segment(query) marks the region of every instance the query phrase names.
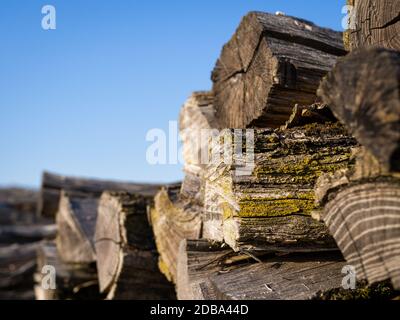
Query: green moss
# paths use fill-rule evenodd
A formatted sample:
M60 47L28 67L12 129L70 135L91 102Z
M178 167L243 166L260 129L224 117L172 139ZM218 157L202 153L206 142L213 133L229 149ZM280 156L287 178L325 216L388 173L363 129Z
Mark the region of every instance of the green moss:
M271 199L244 199L239 202L240 208L239 217L268 217L285 216L293 214L300 214L311 215L311 211L315 208L314 196L310 193L308 196L304 195L297 198Z
M385 281L372 285L368 285L365 281L357 282L357 288L353 290L347 290L340 288L334 289L324 293L318 293L314 300L388 300L397 298L400 296L400 292L394 290L392 285L391 285L390 281Z
M277 165L275 164L268 164L266 163L256 169L255 174L257 178L263 178L269 175L275 176L284 175L292 175L294 180L291 182L302 183L314 183L317 178L323 173L330 172L334 172L340 169L347 168L349 164L350 152L334 158L333 156L328 157L324 157L324 155L318 154L320 155L305 156L303 160L298 162L294 161L282 162Z

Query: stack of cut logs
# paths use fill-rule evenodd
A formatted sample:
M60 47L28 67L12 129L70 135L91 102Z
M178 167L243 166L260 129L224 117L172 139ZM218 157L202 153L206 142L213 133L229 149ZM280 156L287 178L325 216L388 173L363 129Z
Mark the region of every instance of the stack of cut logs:
M294 299L393 298L399 296L400 284L400 52L400 2L393 0L351 0L356 12L355 30L346 32L344 47L342 33L319 27L310 22L289 16L252 12L245 16L230 41L225 45L212 73L213 87L211 91L194 92L182 108L179 121L183 150L185 179L180 183L161 186L63 177L48 173L44 174L37 208L40 219L56 219L57 238L50 240L54 226L31 228L27 231L15 221L27 219L29 215L0 198L0 210L7 206L7 215L0 215L1 224L5 218L13 227L1 226L0 243L12 237L33 242L22 247L16 245L0 248L1 267L12 264L10 281L0 278L0 289L10 288L34 272L36 299L260 299L279 300ZM32 294L23 283L20 294Z

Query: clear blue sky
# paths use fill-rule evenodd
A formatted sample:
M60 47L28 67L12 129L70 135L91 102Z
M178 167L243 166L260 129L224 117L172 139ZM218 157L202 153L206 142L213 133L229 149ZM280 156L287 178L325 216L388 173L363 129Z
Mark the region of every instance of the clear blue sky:
M272 12L280 11L310 20L320 25L340 30L344 0L172 0L44 0L2 0L0 15L1 44L0 61L0 185L17 184L31 186L39 185L41 172L45 169L63 174L135 181L163 182L176 181L182 177L180 165L152 166L147 164L145 155L149 143L145 141L146 132L153 128L168 128L168 121L177 119L180 107L192 91L211 88L210 73L224 43L230 38L243 15L252 10ZM57 30L45 31L41 28L41 7L47 4L55 5L57 12Z

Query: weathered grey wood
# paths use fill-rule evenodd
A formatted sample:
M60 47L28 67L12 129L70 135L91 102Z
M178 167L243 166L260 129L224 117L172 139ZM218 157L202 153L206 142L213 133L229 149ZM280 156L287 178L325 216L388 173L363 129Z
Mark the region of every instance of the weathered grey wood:
M56 225L7 225L3 226L0 226L0 243L25 243L39 241L45 239L54 239L56 235L57 229Z
M309 300L314 298L318 293L341 287L343 277L342 270L346 263L337 255L326 255L308 256L304 254L300 256L279 257L268 259L266 262L250 264L229 272L211 276L210 280L215 290L217 299L228 300Z
M38 251L37 260L37 271L34 278L36 283L34 288L36 299L41 300L63 300L67 299L78 300L96 300L104 298L99 292L98 282L96 269L94 265L80 264L65 264L60 258L57 251L56 244L53 242L46 242L41 245ZM47 289L42 285L43 277L49 273L41 273L48 270L43 270L43 266L51 266L55 268L56 276L56 289Z
M221 244L200 240L184 240L181 244L178 264L179 268L177 286L178 299L185 300L206 300L210 299L233 300L306 300L314 298L317 294L341 287L343 278L342 269L346 264L341 255L337 253L300 254L279 256L263 253L259 253L257 257L244 253L236 253L229 248L221 246Z
M310 22L300 19L287 16L280 16L259 12L251 12L243 18L237 30L229 42L224 46L220 57L212 74L215 110L217 119L221 128L243 128L251 126L260 127L278 127L287 121L295 104L310 105L316 101L316 91L322 77L334 66L337 57L346 54L343 46L341 33L327 29L321 28Z
M177 276L177 264L180 244L183 239L199 239L201 236L202 226L202 222L201 218L203 210L202 205L194 202L187 198L181 196L176 188L163 189L156 195L154 207L151 211L151 221L154 233L158 251L160 255L159 264L160 269L170 281L176 283Z
M316 185L316 199L323 209L320 219L325 222L347 261L356 268L356 274L359 280L367 279L371 283L376 283L383 280L390 279L395 289L400 289L400 253L398 249L400 245L400 205L399 201L400 185L399 176L388 171L365 147L359 149L355 156L357 160L354 167L323 175L319 179Z
M4 247L0 247L0 290L11 292L20 288L33 289L33 276L36 266L36 252L40 244L38 243L34 243L32 244L19 245L15 244Z
M94 238L97 216L98 198L78 194L62 192L59 207L56 218L58 229L58 233L56 241L59 254L62 260L66 263L90 264L96 261L96 256L94 244Z
M182 141L183 149L184 171L189 172L196 175L206 163L202 161L208 153L208 131L217 127L218 125L215 118L214 99L212 92L207 92L194 92L185 103L180 111L179 120L179 130Z
M183 239L180 244L177 267L178 271L176 284L177 296L179 300L216 300L216 294L209 280L209 276L213 274L228 268L220 263L229 257L237 255L228 247L223 247L221 243L206 241L208 240L189 240Z
M313 211L317 209L315 202L314 185L318 177L325 172L334 172L339 169L352 165L351 152L357 143L340 124L327 122L323 124L314 124L282 130L256 130L254 136L254 167L243 175L240 161L227 165L223 157L211 162L207 168L206 185L205 212L203 219L203 237L211 240L224 241L235 250L255 250L260 249L278 251L302 251L329 250L337 248L325 225L310 218ZM212 149L217 153L224 152L224 140L219 139Z
M179 131L182 142L182 147L184 166L183 171L186 174L181 186L181 196L191 199L192 202L202 204L204 200L204 169L207 163L209 154L208 145L210 136L213 129L217 128L218 125L215 118L215 111L213 103L214 99L212 92L194 92L191 96L185 103L180 112L179 121Z
M372 48L354 52L339 61L333 70L322 83L319 90L319 94L330 107L335 115L357 139L362 145L366 147L388 171L400 171L400 53L385 49Z
M166 299L173 298L174 294L173 286L167 280L158 270L158 255L156 251L152 231L147 219L147 207L150 203L150 199L137 194L105 192L102 196L100 201L95 236L95 246L97 254L97 262L100 290L107 295L107 299Z
M62 176L46 172L43 172L42 183L39 199L38 208L39 215L47 217L55 217L58 207L61 191L62 190L69 192L84 193L93 197L100 197L103 191L118 191L135 192L147 196L153 196L161 186L152 184L143 184L120 182L70 177Z
M0 225L30 224L35 223L36 221L36 216L35 216L37 201L38 194L35 190L16 188L0 188Z
M400 182L365 183L344 188L326 205L323 218L333 235L346 260L356 268L357 276L361 279L365 278L372 283L385 280L390 278L396 290L400 288Z
M397 0L348 0L348 4L353 6L350 16L350 28L346 33L345 42L346 46L349 50L353 50L357 48L369 46L377 46L400 50L400 2Z

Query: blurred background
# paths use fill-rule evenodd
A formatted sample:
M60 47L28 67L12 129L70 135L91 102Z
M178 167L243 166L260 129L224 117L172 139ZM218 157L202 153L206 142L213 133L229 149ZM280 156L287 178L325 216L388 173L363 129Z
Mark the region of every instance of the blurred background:
M178 181L182 176L181 165L150 166L146 160L146 150L150 144L145 138L149 129L158 128L167 130L169 121L177 120L180 107L192 91L211 89L210 74L223 44L230 39L242 16L253 10L272 12L280 11L312 21L319 25L341 30L343 1L297 0L184 0L157 1L117 0L111 1L81 0L1 0L0 25L2 46L0 57L0 186L15 185L29 187L38 187L43 169L67 175L95 177L106 179L157 182ZM57 30L43 30L41 26L43 5L51 4L56 8Z

